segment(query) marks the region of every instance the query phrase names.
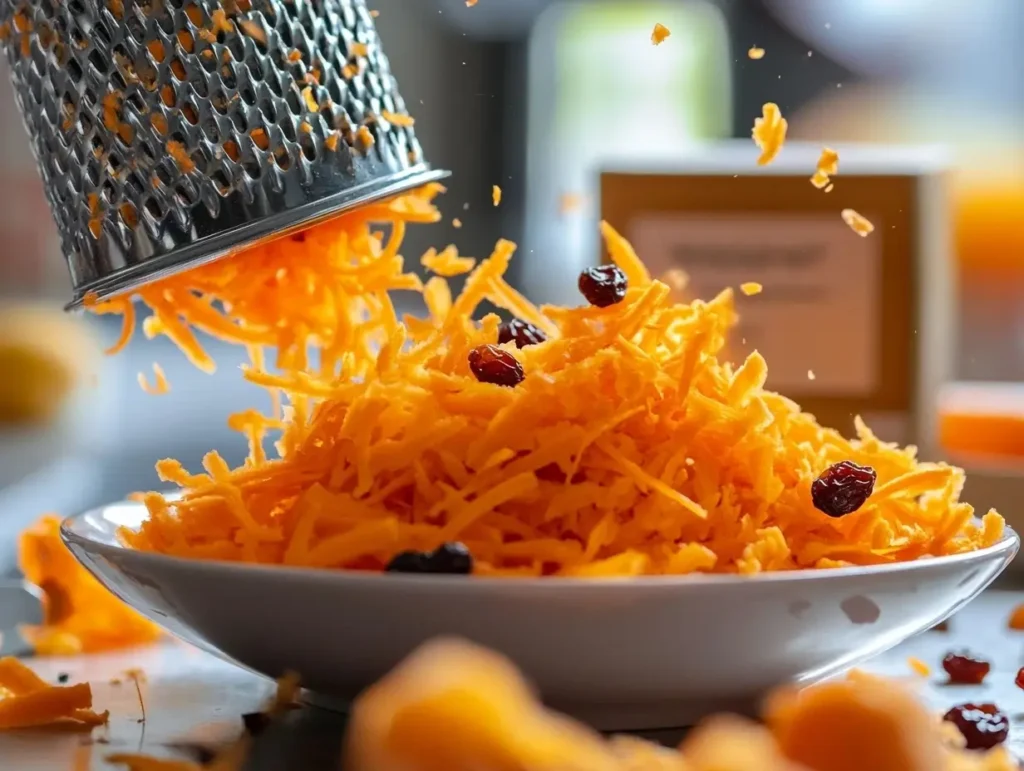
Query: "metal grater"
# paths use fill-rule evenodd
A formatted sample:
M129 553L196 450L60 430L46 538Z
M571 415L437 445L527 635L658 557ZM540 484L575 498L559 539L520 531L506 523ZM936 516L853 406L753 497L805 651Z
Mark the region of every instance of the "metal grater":
M75 293L69 308L80 305L88 293L101 298L122 293L158 277L207 261L339 212L447 176L425 163L364 0L0 0L0 41L10 62L15 90L61 238Z

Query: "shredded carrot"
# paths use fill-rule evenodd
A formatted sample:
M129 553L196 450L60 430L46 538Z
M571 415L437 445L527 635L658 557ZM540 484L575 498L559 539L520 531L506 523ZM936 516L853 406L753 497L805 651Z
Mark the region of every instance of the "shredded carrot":
M265 31L257 24L250 20L240 20L238 25L246 35L260 43L265 45L267 41Z
M334 152L337 150L338 144L341 138L341 132L338 130L334 130L325 137L324 144L329 151Z
M374 145L375 141L373 135L365 125L359 127L356 133L356 138L363 147L364 149L368 149Z
M463 223L462 223L461 219L460 219L456 217L452 219L452 226L457 229L461 228Z
M61 655L117 649L154 641L161 635L159 628L135 613L115 597L88 573L65 547L60 538L60 517L48 515L21 534L19 544L19 565L27 580L40 588L43 593L44 623L40 626L23 627L20 631L28 643L41 655Z
M752 60L758 60L762 59L765 55L765 49L756 46L752 46L748 51L748 57Z
M928 677L931 673L931 669L925 662L918 658L914 657L909 657L907 663L914 673L923 677Z
M153 395L162 395L170 392L170 386L163 370L158 363L152 363L155 379L153 386L149 384L144 373L138 373L137 378L139 384L142 390L147 393Z
M581 207L585 200L582 195L571 193L561 195L559 209L561 214L566 215L578 211Z
M171 140L166 143L167 151L177 164L183 174L187 174L195 170L195 165L188 153L183 144L175 140Z
M502 191L500 187L496 185L492 185L492 200L493 206L497 207L501 203L502 195Z
M654 45L659 45L667 39L671 34L670 30L660 23L656 23L651 34L651 40Z
M107 723L108 713L97 713L92 710L92 693L89 684L79 684L67 686L56 686L46 683L33 671L17 659L7 657L0 660L0 730L45 726L63 724L73 728L88 729Z
M357 42L353 42L350 47L350 56L355 57L366 57L368 54L368 48L365 43Z
M465 0L465 3L467 7L473 7L477 4L478 0Z
M762 117L756 118L752 133L753 141L762 152L757 161L758 165L767 165L778 155L785 141L788 126L788 122L783 118L777 105L773 103L764 103Z
M311 86L307 86L302 89L301 93L307 109L311 112L317 112L319 109L319 105L313 95Z
M844 222L856 233L864 238L874 231L874 226L871 222L854 210L848 208L842 210L841 215Z
M829 148L823 148L821 155L817 163L815 171L811 178L811 183L816 187L820 189L825 189L828 193L832 188L830 177L838 173L838 165L839 157L837 152Z
M155 315L146 320L147 334L168 334L203 369L213 365L189 329L189 324L252 349L275 348L280 374L267 372L254 357L246 379L289 397L290 409L278 418L245 411L230 422L250 439L250 458L234 470L214 451L195 475L171 459L158 463L159 478L183 489L178 501L151 492L143 497L150 516L140 529L119 534L130 547L179 556L333 568L381 569L400 550L426 551L456 537L468 545L480 574L601 576L715 571L736 573L890 563L978 549L1000 539L1004 520L992 511L979 523L958 496L964 473L950 466L917 462L913 451L882 443L859 421L855 441L821 427L788 399L764 389L768 366L757 352L737 367L718 359L735 318L730 289L707 301L676 303L669 286L652 278L631 245L606 222L601 225L608 252L630 282L624 301L604 308L535 307L504 280L515 245L503 240L470 274L457 298L440 275L423 284L403 272L398 252L407 222L437 221L433 188L362 209L302 233L143 287L138 293ZM497 341L499 318L475 314L486 301L543 331L547 342L509 350L523 366L526 378L513 389L476 381L466 362L470 349ZM877 492L858 512L838 521L814 509L809 486L824 469L845 459L876 468ZM393 290L422 291L429 317L399 320L388 293ZM281 433L271 458L262 443L267 430ZM371 228L374 221L391 226L388 241ZM428 263L448 266L450 258L428 253Z
M746 282L740 285L740 288L744 295L751 296L756 295L761 293L763 289L762 285L756 282Z
M470 272L476 264L476 260L468 257L459 257L456 245L450 245L439 253L433 248L429 249L421 258L421 264L430 271L440 276L447 277L452 277Z
M1018 631L1024 631L1024 604L1020 604L1015 607L1011 613L1008 623L1009 628Z
M408 115L395 113L388 110L382 110L381 115L383 118L394 125L404 127L410 127L414 125L415 119Z

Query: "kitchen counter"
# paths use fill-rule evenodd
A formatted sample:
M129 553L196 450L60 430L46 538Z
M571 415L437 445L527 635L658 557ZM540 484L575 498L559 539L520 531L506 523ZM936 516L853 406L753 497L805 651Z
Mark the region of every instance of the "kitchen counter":
M59 673L68 673L71 681L91 680L97 708L111 710L110 726L89 736L45 731L19 731L0 734L0 757L3 767L27 771L105 771L114 768L103 760L112 752L142 752L169 758L197 759L202 749L232 740L241 731L241 714L258 710L275 689L270 682L175 641L126 652L69 658L35 659L32 664L43 677L54 681ZM949 632L925 632L863 668L910 682L937 711L965 701L998 703L1014 720L1009 744L1019 758L1024 756L1024 694L1013 683L1022 661L1024 634L1007 630L1006 621L1011 608L1024 599L1024 591L990 590L951 620ZM245 769L249 771L279 771L290 768L314 771L338 769L344 716L309 706L293 712L258 738ZM940 662L944 653L966 647L992 663L992 670L982 686L946 686ZM936 670L927 679L912 674L906 660L913 655ZM138 667L144 674L138 689L124 671ZM670 743L678 742L680 732L661 732L654 738Z

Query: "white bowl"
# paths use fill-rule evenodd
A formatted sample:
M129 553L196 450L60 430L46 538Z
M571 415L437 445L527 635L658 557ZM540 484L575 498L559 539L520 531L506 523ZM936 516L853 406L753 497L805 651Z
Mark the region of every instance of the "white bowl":
M438 635L460 635L505 653L532 679L548 703L604 730L639 730L686 726L712 711L749 711L765 691L785 681L810 681L830 675L892 647L952 614L986 587L1016 554L1020 540L1012 531L992 547L971 553L887 566L735 576L648 577L635 579L502 579L347 572L180 559L122 548L115 539L117 526L137 527L146 514L139 503L119 503L67 519L62 526L62 537L78 559L113 593L178 637L269 677L296 670L317 701L342 705L379 678L421 643Z

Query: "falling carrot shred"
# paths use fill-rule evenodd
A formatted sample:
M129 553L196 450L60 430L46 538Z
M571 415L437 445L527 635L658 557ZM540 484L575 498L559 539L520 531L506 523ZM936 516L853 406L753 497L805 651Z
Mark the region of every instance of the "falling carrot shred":
M415 122L414 118L408 115L395 113L385 109L381 111L381 116L388 122L398 126L407 127L413 126Z
M842 210L841 215L844 222L856 233L862 237L868 236L874 229L874 225L867 219L854 210L848 208Z
M478 0L465 0L465 3L467 7L473 7L477 4Z
M247 36L264 45L266 44L267 40L265 31L259 25L252 21L248 20L242 20L238 22L239 27L245 32Z
M69 655L117 649L154 641L161 635L159 628L141 617L115 597L78 563L60 539L60 517L48 514L22 533L19 540L19 566L28 581L41 589L43 596L43 625L25 627L19 630L38 655ZM86 304L94 313L97 302Z
M923 677L928 677L931 673L931 669L925 662L918 658L914 657L909 657L907 662L911 669L917 674Z
M671 34L670 30L660 23L655 23L651 36L651 40L654 45L659 45L667 39Z
M461 219L460 219L456 217L452 219L452 226L457 229L461 228L463 223L462 223Z
M301 93L307 109L311 112L317 112L319 109L319 105L314 97L310 85L303 88Z
M765 49L756 46L752 46L747 53L749 59L754 60L758 60L762 59L765 55Z
M764 103L763 108L763 116L755 119L752 136L755 143L762 152L757 161L758 165L766 165L772 162L780 151L785 141L788 126L788 122L783 118L777 105L773 103Z
M566 215L578 211L581 207L585 200L582 195L571 193L565 193L560 197L559 204L559 210L562 215Z
M811 183L819 189L825 189L828 193L832 188L830 181L830 176L838 174L838 167L839 157L837 152L829 148L823 148L814 172L811 178Z
M1024 604L1019 604L1012 611L1008 621L1008 627L1013 630L1024 631Z
M149 384L144 373L140 372L137 376L138 383L143 391L151 395L164 395L170 391L170 387L163 370L157 362L152 364L155 380L154 386Z
M334 130L325 137L324 141L324 145L329 151L334 152L336 151L341 137L341 132L338 130Z
M368 48L365 43L357 42L353 42L350 47L350 55L353 57L366 57L368 54Z
M502 196L502 192L501 188L497 185L492 185L492 198L493 206L497 207L501 202Z
M762 285L756 282L747 282L740 285L740 288L744 295L751 296L756 295L761 293L763 289Z
M357 139L364 148L365 149L372 147L375 141L373 135L366 126L360 126L356 133Z
M476 260L469 257L459 257L456 245L450 245L439 253L434 248L430 248L421 258L420 262L426 268L437 275L445 277L452 277L470 272L476 266Z

